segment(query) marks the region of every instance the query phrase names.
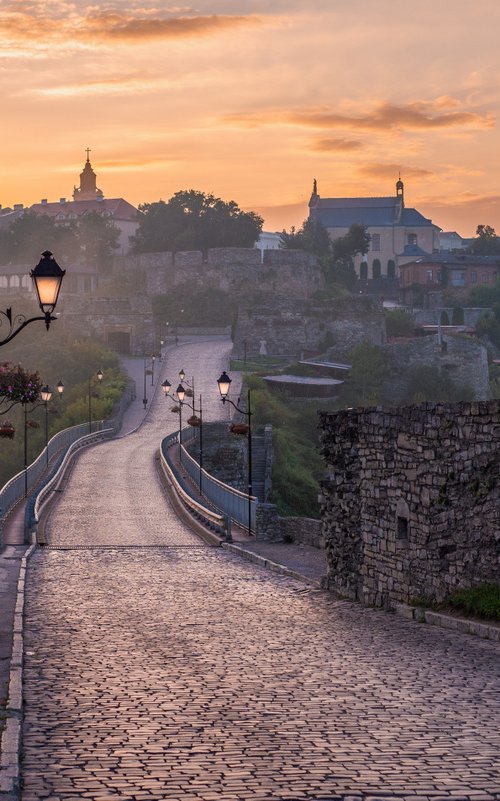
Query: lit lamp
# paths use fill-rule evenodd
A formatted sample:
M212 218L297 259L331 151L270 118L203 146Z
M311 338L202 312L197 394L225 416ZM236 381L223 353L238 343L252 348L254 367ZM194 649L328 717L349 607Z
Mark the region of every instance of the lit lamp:
M248 418L248 425L242 425L237 427L242 431L236 431L236 426L232 429L237 433L246 433L248 438L248 533L252 534L251 527L252 483L252 445L251 422L252 413L250 402L250 390L248 390L247 397L247 409L243 410L235 403L227 397L229 392L232 381L224 370L221 375L217 380L219 391L223 405L227 402L238 412Z
M53 314L58 299L63 277L66 271L61 269L50 251L45 251L36 267L30 272L35 288L39 305L44 315L26 319L23 314L13 315L11 307L0 311L0 315L8 321L8 335L0 341L0 346L9 342L29 324L35 321L44 321L48 331L51 321L57 319Z
M62 395L64 391L64 384L62 380L60 380L56 386L57 391L60 397Z
M162 384L162 389L166 397L168 395L171 389L171 385L167 378Z
M42 257L36 267L32 270L30 274L33 280L40 308L45 316L45 325L48 330L53 317L52 314L56 306L63 278L66 271L61 269L51 252L47 250L42 253Z
M185 372L182 368L179 372L179 377L181 382L184 381L185 377Z
M52 398L53 392L50 386L47 385L43 386L40 392L40 397L45 407L45 442L46 462L47 467L49 462L48 443L48 404Z

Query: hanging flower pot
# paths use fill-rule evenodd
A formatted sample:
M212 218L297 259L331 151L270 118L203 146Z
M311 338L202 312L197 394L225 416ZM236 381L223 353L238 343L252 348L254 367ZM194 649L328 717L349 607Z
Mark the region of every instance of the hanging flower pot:
M248 424L242 423L233 423L230 427L230 432L235 434L242 435L248 434L249 430L249 428Z
M201 419L197 416L196 415L192 415L187 421L188 424L193 427L199 427L201 423Z
M15 433L15 429L13 425L10 421L6 420L0 423L0 437L13 439Z
M193 390L190 388L186 388L185 392L185 396L191 398L195 397L194 396Z
M170 411L175 414L179 414L180 412L180 407L178 406L175 406L171 407Z
M38 421L34 420L28 420L27 422L27 426L33 429L37 429L40 428L40 425Z

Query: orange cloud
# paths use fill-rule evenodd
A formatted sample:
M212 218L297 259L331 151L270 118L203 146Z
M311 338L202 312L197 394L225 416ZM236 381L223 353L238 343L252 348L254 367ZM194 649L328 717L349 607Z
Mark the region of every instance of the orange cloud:
M291 112L279 109L261 113L243 113L226 116L226 122L251 127L267 124L288 124L318 128L345 129L352 130L391 131L445 129L467 126L478 128L494 128L496 118L490 114L483 115L470 111L436 112L436 109L442 108L442 97L435 101L417 101L404 105L397 105L385 102L376 105L370 113L360 116L341 114L325 109L314 108Z
M361 175L369 178L382 179L390 179L401 173L403 178L425 178L435 175L433 171L421 168L410 167L399 164L368 164L357 167L357 170Z
M222 32L239 26L251 24L258 24L258 18L252 16L220 15L168 18L140 18L113 12L99 12L88 16L79 32L79 36L84 39L116 40L129 42L168 38L190 37Z
M316 140L313 145L313 149L320 152L346 152L364 149L366 146L362 141L346 139L338 138L340 139L322 139Z

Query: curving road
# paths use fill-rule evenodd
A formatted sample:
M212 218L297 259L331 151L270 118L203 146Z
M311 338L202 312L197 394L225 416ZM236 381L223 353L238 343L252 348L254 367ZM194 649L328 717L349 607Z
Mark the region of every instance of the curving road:
M23 801L110 801L115 798L130 801L275 801L373 799L498 801L500 794L500 652L498 644L418 624L342 601L202 544L171 511L155 476L154 453L162 436L176 424L163 396L154 401L148 421L133 435L95 447L80 457L64 495L49 519L49 544L74 550L42 549L30 559L26 623L25 720L23 746ZM227 363L228 345L221 342L180 346L162 366L172 382L180 367L196 376L208 415L222 416L214 379Z

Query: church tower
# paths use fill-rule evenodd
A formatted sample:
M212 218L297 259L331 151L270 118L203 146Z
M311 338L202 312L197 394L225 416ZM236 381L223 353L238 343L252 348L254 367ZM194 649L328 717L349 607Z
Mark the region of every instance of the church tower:
M74 187L73 196L73 200L102 200L104 196L102 191L96 185L96 175L91 166L89 157L90 149L86 148L87 158L84 168L80 175L80 188Z

